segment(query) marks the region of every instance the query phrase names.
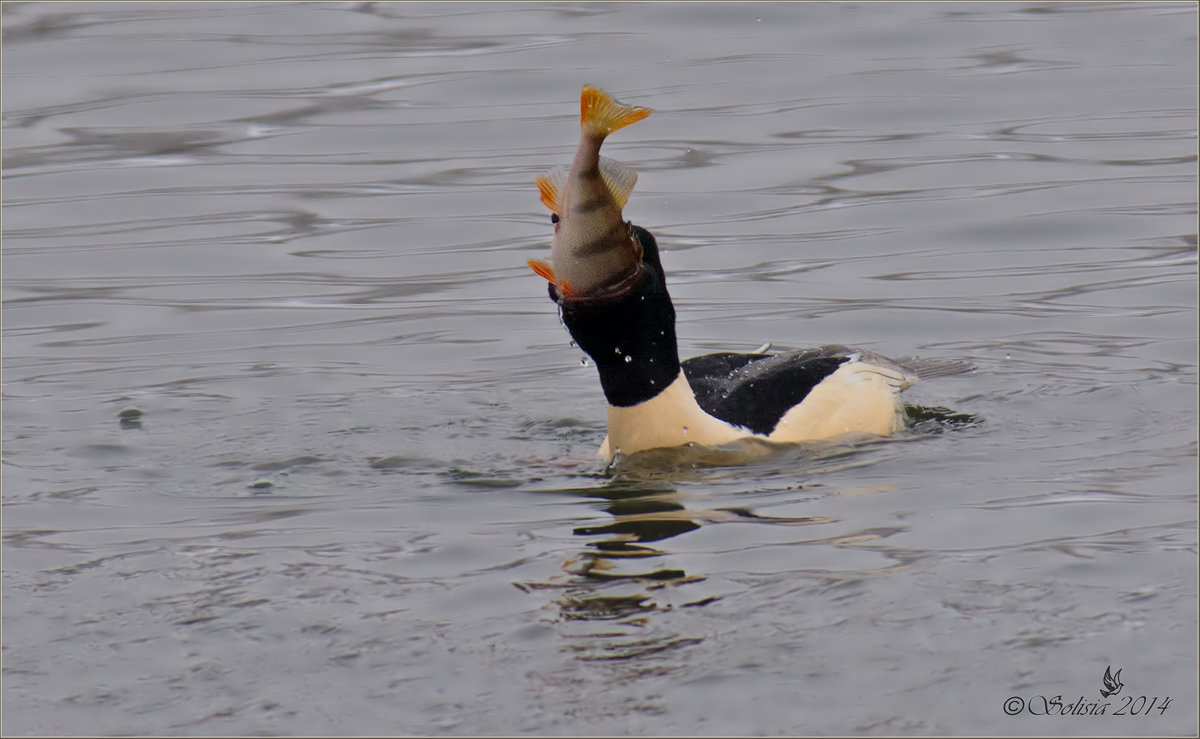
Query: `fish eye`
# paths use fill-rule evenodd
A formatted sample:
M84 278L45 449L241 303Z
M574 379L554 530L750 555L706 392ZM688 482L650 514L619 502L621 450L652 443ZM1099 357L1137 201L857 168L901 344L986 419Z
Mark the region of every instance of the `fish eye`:
M552 213L551 218L551 219L552 224L556 224L560 221L558 214L556 213Z

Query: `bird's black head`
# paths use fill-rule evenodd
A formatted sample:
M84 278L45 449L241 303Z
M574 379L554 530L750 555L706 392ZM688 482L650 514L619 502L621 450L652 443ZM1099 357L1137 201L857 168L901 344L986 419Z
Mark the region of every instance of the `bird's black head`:
M615 287L603 293L584 297L564 297L552 282L549 287L550 297L561 306L563 320L575 341L596 363L604 392L610 404L625 407L634 405L654 397L674 381L680 370L675 331L675 312L668 292L656 241L649 231L630 224L630 233L640 244L643 254L637 270Z

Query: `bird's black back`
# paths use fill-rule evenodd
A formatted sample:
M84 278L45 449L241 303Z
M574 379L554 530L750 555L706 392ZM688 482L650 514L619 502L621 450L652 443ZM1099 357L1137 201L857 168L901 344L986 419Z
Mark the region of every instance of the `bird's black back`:
M701 408L712 416L762 435L769 435L788 410L802 402L809 392L850 358L851 351L839 345L772 355L725 353L702 355L682 362L682 368Z

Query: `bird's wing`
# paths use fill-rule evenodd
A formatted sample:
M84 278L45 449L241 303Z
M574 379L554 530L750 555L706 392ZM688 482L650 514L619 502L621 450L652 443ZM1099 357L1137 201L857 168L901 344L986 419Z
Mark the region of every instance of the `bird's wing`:
M813 388L848 360L862 353L839 346L829 346L773 355L725 353L705 355L687 360L681 364L701 408L712 416L762 435L769 435L787 411L801 402Z

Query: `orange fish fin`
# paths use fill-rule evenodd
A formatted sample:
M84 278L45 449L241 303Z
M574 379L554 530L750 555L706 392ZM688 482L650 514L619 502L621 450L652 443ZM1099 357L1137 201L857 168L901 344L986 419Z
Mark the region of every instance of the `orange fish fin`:
M548 281L557 285L560 292L566 297L573 297L576 293L575 289L566 281L559 283L551 265L543 260L532 259L528 259L527 264L535 273Z
M534 273L551 282L556 282L555 274L550 264L542 260L532 259L528 259L527 264Z
M601 175L606 187L616 204L619 210L623 209L636 183L638 175L633 169L615 160L600 156L599 161L599 167Z
M621 104L605 91L587 84L583 88L581 94L581 122L584 128L590 131L606 135L645 118L654 111L649 108Z
M543 175L539 175L536 179L541 201L552 213L560 213L559 205L567 178L568 171L561 167L557 167Z

